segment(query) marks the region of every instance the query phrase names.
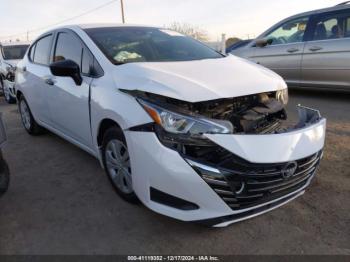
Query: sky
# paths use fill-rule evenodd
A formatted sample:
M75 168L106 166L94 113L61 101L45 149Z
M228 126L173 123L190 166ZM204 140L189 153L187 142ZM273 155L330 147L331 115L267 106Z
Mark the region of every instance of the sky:
M225 0L124 0L125 16L127 23L160 26L167 26L174 22L191 24L206 31L211 41L218 41L223 33L228 37L254 38L277 22L289 16L302 12L336 5L345 0ZM4 41L10 38L25 40L27 36L26 32L30 31L29 35L30 41L41 33L55 26L50 26L60 21L79 15L111 1L112 0L0 0L0 41ZM120 3L118 0L106 6L88 14L60 24L113 23L121 23Z

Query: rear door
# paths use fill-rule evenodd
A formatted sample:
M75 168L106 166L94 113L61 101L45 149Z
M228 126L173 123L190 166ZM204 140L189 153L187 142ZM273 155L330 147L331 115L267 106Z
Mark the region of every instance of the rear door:
M26 63L25 68L19 68L16 81L22 86L21 90L22 90L32 112L36 120L49 124L50 120L50 117L48 105L49 104L46 97L46 90L48 87L46 80L51 74L49 67L49 59L52 46L53 38L53 34L47 34L35 42L31 47L29 53L29 63Z
M302 62L302 85L312 87L322 87L338 89L346 89L350 90L350 9L346 10L334 11L320 14L313 20L312 24L313 29L310 41L306 44Z
M264 66L274 71L283 77L290 86L298 86L301 79L301 60L305 44L304 39L306 31L308 26L309 16L304 17L295 18L278 25L262 38L269 40L271 43L264 47L256 47L255 53L250 59Z
M53 54L53 62L64 60L71 60L77 63L80 68L83 80L82 84L78 87L72 78L68 77L51 76L50 80L51 84L47 91L47 97L49 102L49 107L51 118L52 127L56 129L65 135L85 146L91 149L92 145L90 122L89 95L92 79L89 75L89 71L93 63L93 56L85 46L77 35L69 30L57 32Z

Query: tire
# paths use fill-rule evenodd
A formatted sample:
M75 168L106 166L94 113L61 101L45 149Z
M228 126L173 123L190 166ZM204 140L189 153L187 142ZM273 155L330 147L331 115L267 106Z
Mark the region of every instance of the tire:
M0 151L0 196L5 193L8 189L10 178L10 174L8 166L4 159L3 160L2 155Z
M123 134L122 130L116 127L113 127L108 129L105 133L103 138L102 149L102 158L105 171L111 183L118 194L125 200L131 203L139 203L138 199L133 189L132 185L132 181L130 159L125 138Z
M26 131L31 135L39 135L43 133L44 131L44 129L39 125L38 125L33 116L28 105L28 104L23 95L21 95L18 101L18 106L19 112L21 116L22 123Z

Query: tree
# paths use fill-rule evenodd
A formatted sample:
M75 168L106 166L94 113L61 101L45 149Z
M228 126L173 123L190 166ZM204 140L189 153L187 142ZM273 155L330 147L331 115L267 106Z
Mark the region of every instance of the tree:
M176 31L183 34L194 38L200 41L208 41L209 39L207 31L206 31L201 28L197 26L194 26L190 24L186 23L173 22L170 26L167 27L170 29Z
M226 47L229 47L239 41L241 41L241 39L236 37L231 37L227 39L226 42Z

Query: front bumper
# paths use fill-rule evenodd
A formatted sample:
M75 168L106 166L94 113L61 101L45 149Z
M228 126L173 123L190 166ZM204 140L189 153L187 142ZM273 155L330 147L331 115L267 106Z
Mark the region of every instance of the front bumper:
M303 126L280 134L254 135L206 135L216 145L229 153L229 157L224 159L225 161L216 164L201 162L196 159L189 159L175 151L163 146L154 132L141 132L129 131L125 132L130 154L133 177L133 184L135 192L141 201L149 208L159 213L184 221L196 221L214 226L224 226L262 214L289 202L304 193L305 189L310 183L315 174L324 147L326 119L320 118L310 124L306 118ZM151 196L151 189L160 190L168 195L193 204L199 208L181 209L158 201L154 201Z

